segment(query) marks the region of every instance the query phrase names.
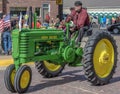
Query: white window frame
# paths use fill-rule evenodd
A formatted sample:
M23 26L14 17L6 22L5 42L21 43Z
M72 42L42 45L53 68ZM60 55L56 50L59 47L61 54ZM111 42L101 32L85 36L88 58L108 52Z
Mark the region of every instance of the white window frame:
M50 14L50 3L43 3L42 5L42 10L44 8L48 8L49 16ZM44 7L43 5L46 4L48 4L48 7Z

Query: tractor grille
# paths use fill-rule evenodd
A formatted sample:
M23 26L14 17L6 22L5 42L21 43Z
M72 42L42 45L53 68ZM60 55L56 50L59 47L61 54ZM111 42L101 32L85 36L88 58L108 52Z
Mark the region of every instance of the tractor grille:
M29 37L27 36L22 36L20 37L19 50L20 56L28 56L29 52L28 54L28 49L30 45L29 44Z

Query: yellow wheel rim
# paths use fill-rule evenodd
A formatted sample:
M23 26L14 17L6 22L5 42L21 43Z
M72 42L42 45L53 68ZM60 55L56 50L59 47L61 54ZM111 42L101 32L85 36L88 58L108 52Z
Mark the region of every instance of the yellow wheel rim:
M15 68L11 73L11 76L10 77L12 85L14 85L14 80L16 72Z
M20 81L20 85L22 89L26 88L28 86L30 79L30 74L28 70L25 70L22 75Z
M57 65L47 62L49 61L44 61L44 64L48 70L52 71L56 71L60 69L61 67L61 65Z
M110 72L111 73L114 63L114 50L113 46L109 40L107 39L103 39L99 41L96 46L95 49L93 57L93 61L94 67L96 73L100 78L104 78L108 76L109 76Z

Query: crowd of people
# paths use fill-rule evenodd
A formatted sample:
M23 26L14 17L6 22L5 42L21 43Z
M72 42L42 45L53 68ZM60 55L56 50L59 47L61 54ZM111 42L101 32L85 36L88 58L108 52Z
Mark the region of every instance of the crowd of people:
M90 19L92 24L96 24L97 25L101 28L105 28L110 25L113 24L120 23L120 15L116 16L109 17L104 15L105 16L99 16L101 17L97 16L94 16L90 15Z

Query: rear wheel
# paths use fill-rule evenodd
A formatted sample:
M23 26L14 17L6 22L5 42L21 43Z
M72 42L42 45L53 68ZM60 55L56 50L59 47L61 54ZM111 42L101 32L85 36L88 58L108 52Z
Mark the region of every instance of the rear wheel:
M103 85L108 83L112 77L115 71L117 60L117 49L116 42L110 34L111 33L105 32L98 32L94 34L93 34L88 41L85 47L84 53L83 64L85 71L86 78L94 85Z
M64 68L64 66L58 65L53 64L53 63L46 61L39 61L41 62L36 62L35 65L39 73L43 76L47 78L50 78L58 76L62 71Z
M92 31L91 29L88 33L87 31L87 36L91 36L92 35Z

